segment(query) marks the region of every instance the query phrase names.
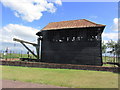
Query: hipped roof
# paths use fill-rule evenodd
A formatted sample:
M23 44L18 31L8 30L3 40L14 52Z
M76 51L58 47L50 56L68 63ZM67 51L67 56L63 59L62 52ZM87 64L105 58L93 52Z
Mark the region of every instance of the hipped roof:
M50 23L41 30L41 31L46 30L54 30L63 29L76 28L81 28L94 27L104 27L107 25L97 24L95 23L85 19L82 19L78 20L74 20L66 21L54 22Z

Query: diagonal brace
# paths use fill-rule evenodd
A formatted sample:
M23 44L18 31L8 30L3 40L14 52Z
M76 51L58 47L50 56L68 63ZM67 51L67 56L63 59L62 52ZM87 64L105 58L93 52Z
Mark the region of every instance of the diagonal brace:
M37 55L33 54L35 53L33 52L22 42L19 42L30 52L37 58Z

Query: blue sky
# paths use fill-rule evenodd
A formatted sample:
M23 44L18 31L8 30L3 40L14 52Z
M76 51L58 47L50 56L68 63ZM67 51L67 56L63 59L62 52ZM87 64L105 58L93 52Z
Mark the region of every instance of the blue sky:
M18 10L18 7L15 7L16 4L9 4L5 2L1 2L0 5L1 7L2 5L2 11L0 11L0 13L2 13L2 16L0 15L2 18L2 25L0 26L2 34L2 40L0 42L1 42L6 45L3 45L2 49L5 49L7 46L8 44L9 48L11 44L15 42L7 42L7 40L8 36L11 40L13 39L9 36L13 36L23 39L31 41L35 41L37 37L32 34L35 33L40 30L44 27L49 23L51 22L55 22L69 20L86 19L90 20L99 24L105 24L106 26L106 27L103 34L103 39L106 43L108 39L109 40L112 39L116 41L117 41L117 32L116 28L118 23L118 3L116 2L69 2L55 3L51 2L54 4L54 7L50 8L47 10L40 11L40 13L36 12L30 13L33 11L29 12L29 11L29 9L26 9L29 13L29 16L28 17L35 17L30 20L26 17L23 16L26 15L26 11L21 15L20 11L16 11ZM33 13L43 14L42 15L39 19ZM5 33L10 35L6 35L5 39L3 36ZM31 31L26 30L27 28L31 29ZM27 36L29 37L25 37L25 35ZM51 11L48 10L51 9ZM10 34L10 31L12 33ZM31 10L32 10L32 8L30 9ZM19 32L16 31L18 30ZM57 0L59 1L61 0ZM13 1L12 3L14 3ZM55 9L56 7L56 11ZM21 10L23 10L22 8ZM16 16L15 14L16 12ZM22 34L23 32L23 36ZM11 6L12 5L14 6ZM31 16L30 15L31 13ZM28 35L29 34L31 35Z
M56 12L51 14L51 13L44 12L43 14L44 14L41 19L33 21L34 22L29 22L25 21L20 18L16 17L15 16L13 12L14 11L7 7L4 7L2 4L2 15L3 17L2 26L4 26L11 23L14 24L21 24L32 27L36 28L41 27L40 29L47 25L50 22L54 22L68 20L85 19L83 18L88 19L97 23L101 23L107 25L106 29L107 28L110 29L110 27L113 23L113 19L118 17L118 5L117 7L118 3L116 2L88 2L90 3L86 2L64 2L63 1L62 6L57 7L57 11ZM104 30L107 32L109 32L109 30ZM1 2L0 4L1 6Z

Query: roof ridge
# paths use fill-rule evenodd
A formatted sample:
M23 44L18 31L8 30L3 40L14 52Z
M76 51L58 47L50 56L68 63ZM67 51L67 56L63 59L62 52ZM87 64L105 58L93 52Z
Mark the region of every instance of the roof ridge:
M86 21L92 23L96 25L100 25L98 24L93 22L86 19L83 19Z
M85 19L77 19L75 20L69 20L56 22L49 22L52 23L56 23L63 22L72 21L83 20L87 20Z

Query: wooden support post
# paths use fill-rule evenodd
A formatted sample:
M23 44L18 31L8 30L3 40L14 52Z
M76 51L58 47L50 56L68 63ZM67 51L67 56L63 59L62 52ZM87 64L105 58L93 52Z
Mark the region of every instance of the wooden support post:
M98 35L100 44L100 53L101 63L103 66L103 61L102 58L103 60L102 55L102 41L101 34L102 34L101 31Z
M37 50L37 59L40 59L40 38L38 38L37 41L36 52Z

